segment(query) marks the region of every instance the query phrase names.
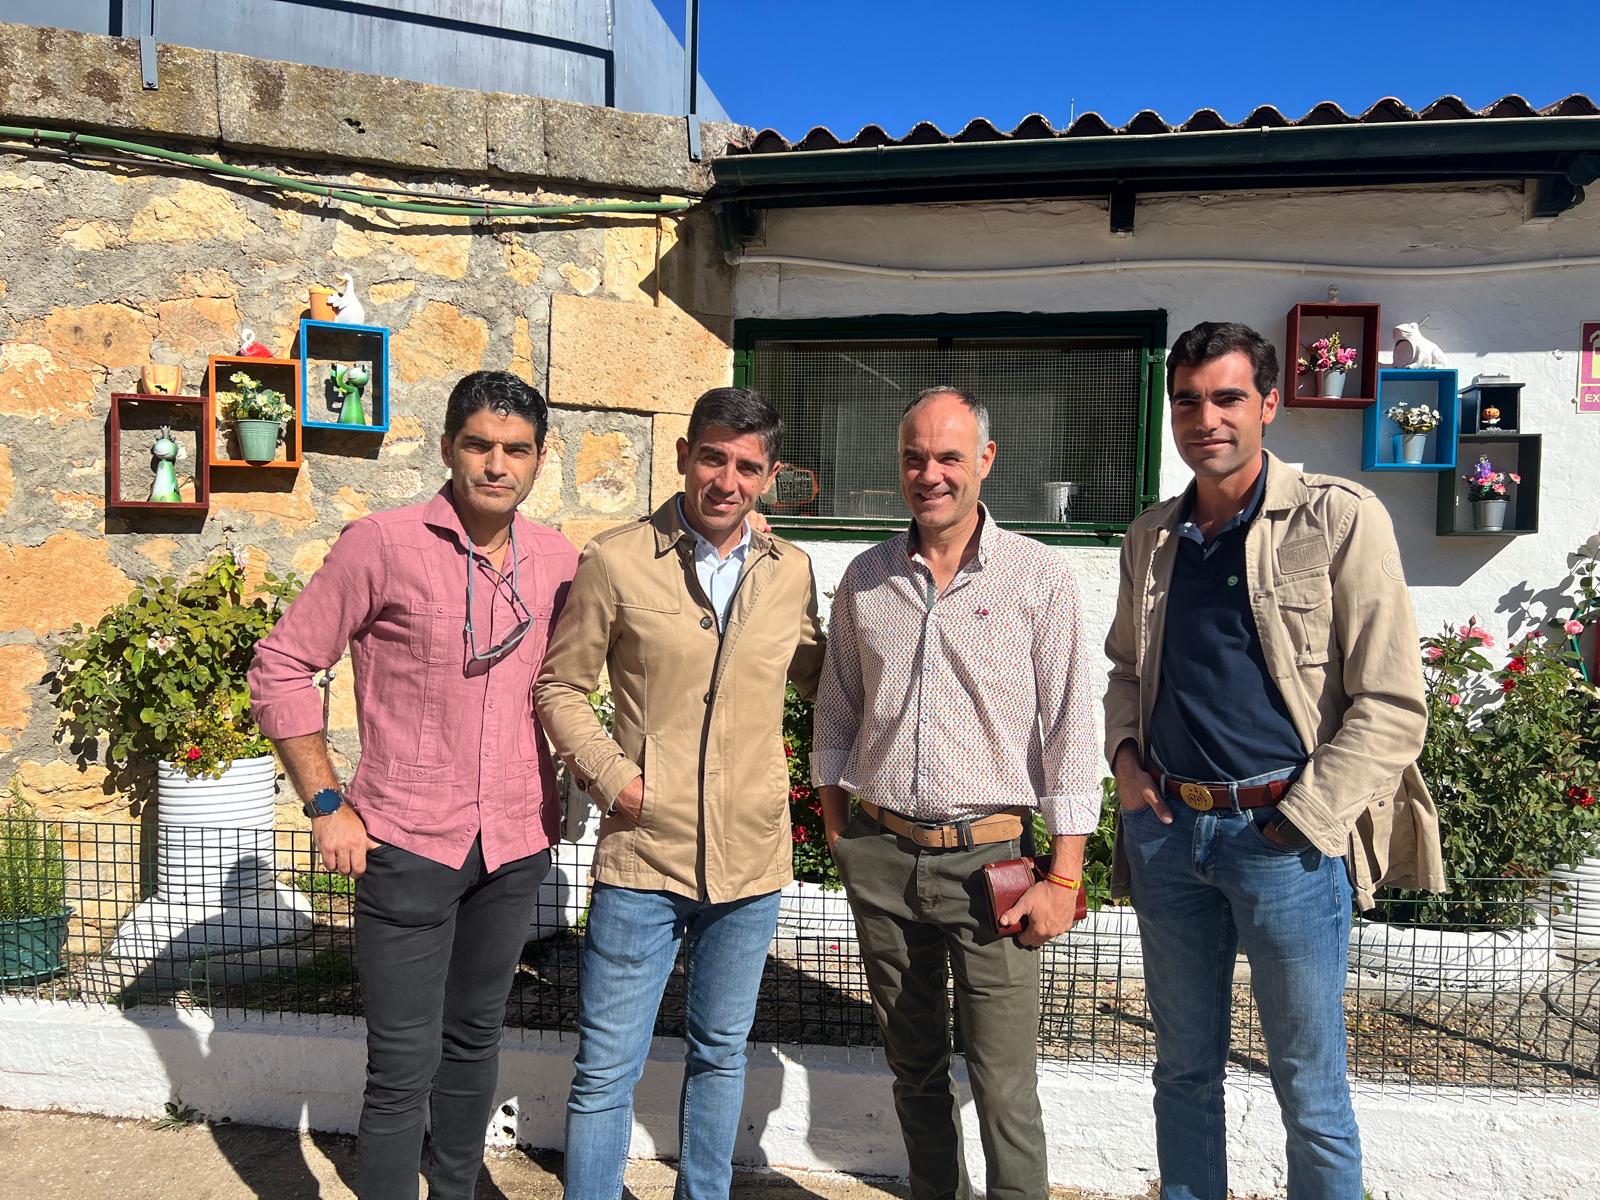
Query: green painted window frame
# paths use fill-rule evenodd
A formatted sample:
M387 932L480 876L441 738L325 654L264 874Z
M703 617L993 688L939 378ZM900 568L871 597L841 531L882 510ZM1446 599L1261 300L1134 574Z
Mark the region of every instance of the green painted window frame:
M734 386L751 386L756 348L761 341L811 338L875 340L889 338L991 338L1007 340L1091 335L1139 337L1144 343L1137 436L1136 511L1142 511L1159 500L1166 353L1167 315L1165 310L1058 313L887 314L855 317L795 319L737 319L734 326ZM768 513L773 528L791 537L815 540L877 540L901 530L904 522L881 518L799 517ZM1053 546L1119 546L1127 526L1103 526L1090 531L1037 522L1007 522L1005 527Z

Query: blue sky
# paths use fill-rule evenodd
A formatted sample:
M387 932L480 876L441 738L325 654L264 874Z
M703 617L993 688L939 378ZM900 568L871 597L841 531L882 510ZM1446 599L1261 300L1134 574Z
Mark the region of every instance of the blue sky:
M702 74L734 119L797 138L819 123L845 136L874 121L897 137L923 118L953 132L974 116L986 116L1004 129L1037 110L1059 127L1076 111L1095 110L1117 125L1148 106L1175 123L1199 107L1216 107L1228 120L1240 120L1259 103L1272 103L1294 118L1325 98L1357 112L1387 94L1418 107L1444 94L1457 94L1476 107L1515 91L1539 106L1579 91L1600 99L1600 0L1456 0L1404 0L1298 4L1191 0L992 0L988 3L919 0L702 0ZM682 0L654 0L675 30L682 31Z

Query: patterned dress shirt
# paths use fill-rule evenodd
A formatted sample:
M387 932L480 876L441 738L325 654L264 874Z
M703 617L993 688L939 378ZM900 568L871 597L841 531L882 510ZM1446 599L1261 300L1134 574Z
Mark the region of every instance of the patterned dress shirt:
M859 555L846 570L833 602L827 654L816 703L812 771L816 786L834 785L913 820L933 822L972 819L1009 807L1039 807L1051 834L1087 834L1098 824L1101 805L1099 757L1076 585L1062 553L998 527L983 508L978 552L939 595L929 568L915 556L911 530Z

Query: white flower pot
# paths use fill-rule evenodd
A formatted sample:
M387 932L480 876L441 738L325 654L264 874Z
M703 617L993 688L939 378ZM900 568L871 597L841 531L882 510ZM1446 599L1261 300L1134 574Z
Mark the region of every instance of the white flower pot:
M1529 980L1547 976L1555 962L1549 930L1536 925L1520 929L1459 932L1357 919L1352 926L1350 945L1350 970L1387 978L1413 988L1482 991L1526 991Z
M844 890L826 890L818 883L794 881L782 888L777 926L778 937L801 937L839 941L853 941L857 938L854 919Z
M1588 856L1572 867L1557 868L1549 874L1552 886L1550 926L1557 939L1580 948L1600 948L1600 857Z
M157 768L157 895L141 903L120 926L110 952L117 957L186 959L277 944L309 932L313 921L309 901L297 890L277 883L273 824L277 767L271 755L234 761L220 778L190 778L174 764L162 761Z

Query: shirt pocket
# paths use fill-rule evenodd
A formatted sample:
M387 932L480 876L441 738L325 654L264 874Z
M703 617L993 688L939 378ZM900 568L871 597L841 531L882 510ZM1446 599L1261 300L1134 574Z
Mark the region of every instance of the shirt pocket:
M1295 665L1301 667L1326 665L1332 657L1333 637L1331 579L1325 572L1277 582L1274 591L1274 598L1284 618L1284 626L1292 642Z
M420 662L437 664L462 663L464 656L466 611L464 606L455 606L430 602L417 602L408 606L406 617L408 628L408 646L413 657Z

